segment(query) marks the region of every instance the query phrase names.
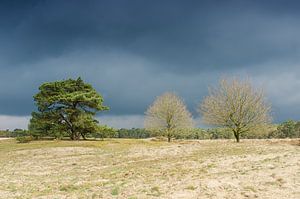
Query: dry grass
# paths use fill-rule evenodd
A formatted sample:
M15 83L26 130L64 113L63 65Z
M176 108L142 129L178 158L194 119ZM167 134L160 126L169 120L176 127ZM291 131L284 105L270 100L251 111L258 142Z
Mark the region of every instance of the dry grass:
M92 141L39 141L23 144L18 144L13 140L0 140L0 198L108 198L233 198L300 198L300 147L287 141L273 140L244 140L238 144L231 140L209 141L179 141L168 143L160 141L140 140L122 140Z

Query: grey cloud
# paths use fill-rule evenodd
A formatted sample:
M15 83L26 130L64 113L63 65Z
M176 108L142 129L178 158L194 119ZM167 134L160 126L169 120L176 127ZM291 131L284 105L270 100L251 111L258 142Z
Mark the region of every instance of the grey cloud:
M290 6L279 1L226 1L137 1L55 1L28 1L21 3L17 1L1 2L0 11L0 96L0 114L13 115L28 115L35 109L32 97L37 91L38 86L43 82L81 76L85 80L90 83L104 96L105 102L112 109L98 116L117 117L143 114L149 104L159 95L166 91L174 91L183 97L194 116L199 117L195 110L197 105L207 93L207 86L217 84L219 78L222 74L253 77L255 84L265 86L270 100L274 104L275 121L281 121L287 118L300 119L297 113L299 95L295 92L300 86L296 76L300 74L299 63L300 42L299 5L298 1L290 1Z
M50 57L56 57L80 49L99 48L104 49L115 48L125 50L160 63L157 70L170 70L178 73L200 71L205 69L214 70L228 70L232 68L250 66L260 62L275 58L279 55L286 56L299 53L299 22L297 13L280 11L274 5L268 7L253 3L237 3L240 1L233 1L228 4L212 1L208 2L190 1L186 3L179 3L179 1L170 1L151 3L143 1L114 1L110 3L98 1L89 1L85 2L77 1L38 1L28 8L28 12L24 12L19 21L10 31L4 31L10 39L6 42L2 41L6 46L3 59L4 63L17 66L25 62L33 62ZM281 14L271 12L275 9Z
M111 126L115 128L143 128L144 116L142 115L115 115L111 116L103 116L96 118L98 119L100 124L102 125L106 125Z
M1 130L5 129L13 130L17 128L26 129L27 129L30 118L29 116L14 116L0 115L0 128Z

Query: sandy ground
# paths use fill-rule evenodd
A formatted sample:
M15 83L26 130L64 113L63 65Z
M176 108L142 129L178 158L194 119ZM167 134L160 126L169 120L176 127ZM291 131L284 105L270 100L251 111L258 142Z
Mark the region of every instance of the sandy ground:
M116 140L101 142L60 142L56 143L46 142L35 142L27 144L15 144L12 140L0 141L0 198L132 198L216 198L264 198L293 199L300 198L300 147L296 140L244 140L238 144L231 141L178 141L173 143L133 140ZM11 148L5 147L1 148L1 144L10 144Z
M4 140L11 139L13 138L1 138L0 136L0 140Z

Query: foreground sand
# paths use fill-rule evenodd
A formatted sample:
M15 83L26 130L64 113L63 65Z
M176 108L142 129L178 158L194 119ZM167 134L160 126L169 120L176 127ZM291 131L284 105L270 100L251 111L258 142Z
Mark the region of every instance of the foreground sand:
M300 198L300 148L297 144L298 140L244 140L238 144L231 140L223 141L178 141L170 143L146 140L118 140L73 142L69 141L40 141L27 144L16 144L14 140L1 140L0 145L0 198L132 198L249 198L272 198L285 199Z

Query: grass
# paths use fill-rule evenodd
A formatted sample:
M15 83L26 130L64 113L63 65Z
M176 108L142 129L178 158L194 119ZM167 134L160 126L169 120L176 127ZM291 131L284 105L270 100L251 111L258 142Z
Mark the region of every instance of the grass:
M192 185L187 186L185 189L192 190L194 190L198 188Z
M300 177L299 172L300 153L299 146L289 144L289 142L277 140L273 143L265 140L244 140L238 144L231 140L181 141L172 142L126 139L113 139L102 141L35 141L28 143L17 143L14 139L0 141L0 198L37 198L41 197L52 198L200 198L243 198L245 194L255 193L259 198L298 198Z
M114 187L111 192L111 195L115 196L119 194L119 187Z

